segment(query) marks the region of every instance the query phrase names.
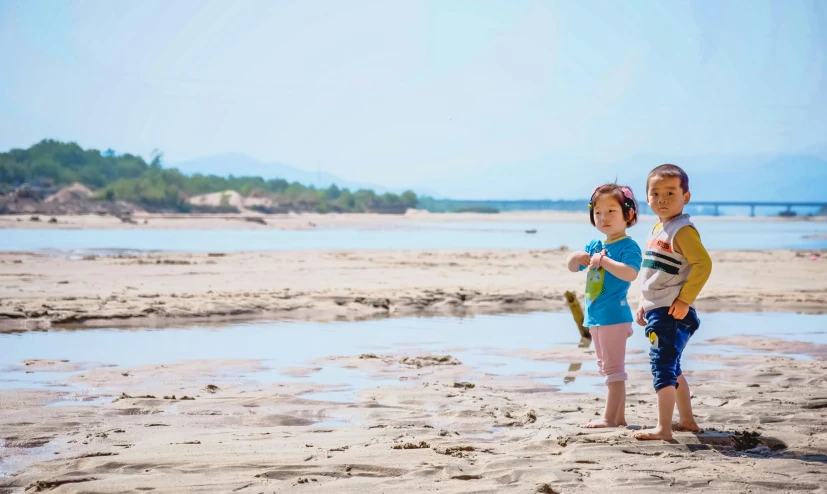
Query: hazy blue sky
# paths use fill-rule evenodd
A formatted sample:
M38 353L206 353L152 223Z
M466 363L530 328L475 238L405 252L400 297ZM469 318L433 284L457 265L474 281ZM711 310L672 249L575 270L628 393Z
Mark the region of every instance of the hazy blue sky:
M75 141L84 146L148 155L154 147L163 150L167 163L230 151L359 180L395 186L419 185L459 196L583 197L570 187L596 179L586 176L615 162L635 162L634 156L682 157L709 154L809 153L827 157L827 3L817 0L664 1L314 1L74 1L0 0L0 149L28 146L45 137ZM617 174L636 178L657 163L642 160Z

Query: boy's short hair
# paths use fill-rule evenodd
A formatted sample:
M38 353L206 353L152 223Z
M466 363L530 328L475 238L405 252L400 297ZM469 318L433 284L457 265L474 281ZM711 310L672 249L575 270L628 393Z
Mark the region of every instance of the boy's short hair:
M646 193L648 197L649 182L651 178L656 177L660 178L671 177L676 177L680 179L680 185L684 193L689 191L689 180L688 176L684 170L678 166L673 164L662 164L651 171L647 177L646 184Z
M615 184L607 184L596 187L590 199L589 205L590 221L593 226L596 226L594 218L594 207L598 198L603 195L608 195L617 201L621 208L627 227L630 227L637 223L637 203L631 188L627 186L622 186Z

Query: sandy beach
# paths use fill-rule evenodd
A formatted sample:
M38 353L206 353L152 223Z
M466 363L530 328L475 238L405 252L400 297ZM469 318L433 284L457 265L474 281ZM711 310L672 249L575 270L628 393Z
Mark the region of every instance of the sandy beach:
M715 343L742 350L734 354L700 353L694 360L718 366L686 369L702 434L676 433L674 442L639 442L630 437L633 430L655 425L656 409L650 374L640 366L629 373L627 418L631 427L588 431L581 427L602 410L602 391L567 392L539 381L537 372L502 376L454 358L451 348L416 347L361 353L336 353L277 371L284 377L264 384L244 377L265 369L261 360L187 360L132 366L116 361L94 362L25 358L0 372L33 376L64 372L71 376L46 387L0 388L0 493L35 492L432 492L658 492L673 488L711 492L825 491L827 471L827 345L756 336L726 336ZM103 327L164 328L252 319L342 321L411 316L461 316L565 310L564 291L582 292L582 275L565 270L566 249L547 250L323 251L270 251L239 253L155 253L138 255L69 257L30 252L0 252L0 326L5 334ZM823 314L827 309L827 253L815 251L718 251L713 251L714 274L697 303L698 311L795 312ZM578 371L580 363L594 360L593 348L548 348L539 340L536 347L505 353L495 348L479 349L488 356L572 364L565 375L597 377L594 372ZM353 400L324 398L341 387L312 382L321 370L352 370L376 382L360 389ZM120 228L120 220L109 217L59 218L55 225L0 217L4 227ZM641 350L629 349L626 362L644 367L649 358ZM151 218L147 227L177 227L179 219ZM312 228L323 219L292 218L295 228ZM244 221L212 219L245 228L274 227ZM630 301L640 294L633 284Z

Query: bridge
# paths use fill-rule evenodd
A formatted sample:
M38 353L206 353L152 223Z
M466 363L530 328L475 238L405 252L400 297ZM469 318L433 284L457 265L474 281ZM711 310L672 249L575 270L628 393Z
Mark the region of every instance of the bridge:
M790 216L794 215L793 208L818 208L823 211L827 211L827 203L815 202L772 202L732 201L696 201L692 200L689 205L699 207L710 206L714 208L714 215L718 216L720 207L750 207L750 216L754 217L756 207L768 207L785 208L785 212Z
M499 211L534 211L541 210L586 211L588 199L574 200L462 200L440 199L435 200L428 198L430 202L435 204L422 204L423 208L436 212L454 211L465 208L488 208ZM692 209L699 207L712 207L714 216L720 215L720 207L742 207L750 209L750 216L755 216L756 208L784 208L782 214L792 216L796 208L812 208L820 210L824 214L827 210L827 202L765 201L700 201L692 200L689 205ZM644 197L639 197L638 201L642 212L651 213Z

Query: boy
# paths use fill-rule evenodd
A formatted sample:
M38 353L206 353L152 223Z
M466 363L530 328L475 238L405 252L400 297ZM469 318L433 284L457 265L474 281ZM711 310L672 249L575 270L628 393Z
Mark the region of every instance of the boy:
M634 437L641 440L672 440L672 413L677 402L679 417L678 430L696 432L700 430L693 416L688 383L682 374L680 366L681 355L689 339L699 326L700 322L692 305L709 277L712 266L711 260L700 239L698 232L682 210L690 200L688 176L679 166L665 164L652 169L647 178L647 202L660 221L650 233L642 266L642 296L636 315L637 323L646 327L646 335L650 341L650 360L658 402L658 423L655 429L636 432Z

